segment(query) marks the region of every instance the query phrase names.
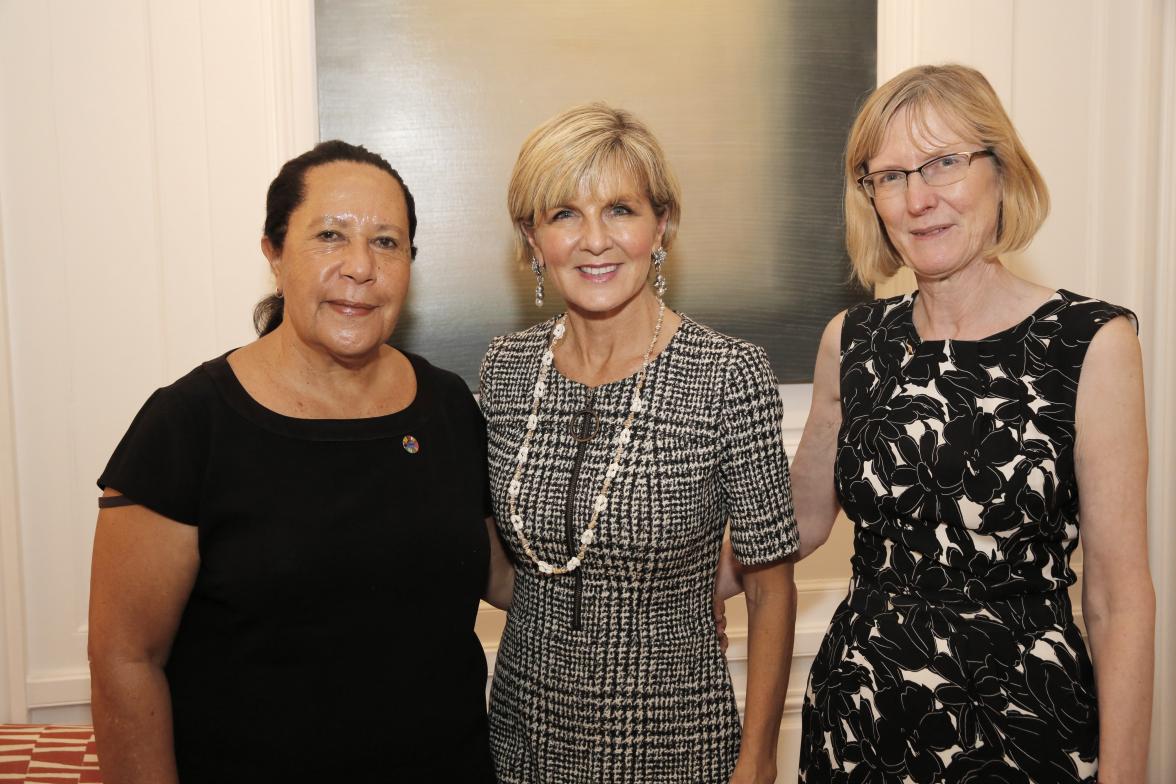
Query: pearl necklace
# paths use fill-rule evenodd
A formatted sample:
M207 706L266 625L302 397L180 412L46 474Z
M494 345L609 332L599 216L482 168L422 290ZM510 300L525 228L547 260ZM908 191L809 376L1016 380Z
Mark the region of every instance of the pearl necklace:
M619 472L624 449L631 441L631 427L636 415L647 408L641 397L652 352L659 338L663 322L665 307L664 302L659 302L659 309L653 337L644 355L630 403L629 413L616 439L616 449L611 462L607 468L602 486L594 501L592 517L579 538L580 544L579 550L560 567L539 558L534 552L524 530L524 522L516 507L521 488L521 482L531 442L537 426L539 405L546 392L546 382L553 363L554 351L566 333L566 314L558 317L553 328L549 346L542 355L538 377L533 392L533 406L526 423L526 432L516 458L516 468L508 488L510 522L522 549L542 574L567 574L580 566L588 548L595 540L600 514L607 508L609 490Z

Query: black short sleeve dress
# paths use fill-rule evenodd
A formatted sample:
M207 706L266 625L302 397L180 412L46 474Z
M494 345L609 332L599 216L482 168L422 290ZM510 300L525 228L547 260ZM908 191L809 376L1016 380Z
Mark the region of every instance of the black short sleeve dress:
M486 659L472 628L488 570L484 423L471 394L459 378L410 354L419 390L408 408L392 415L356 420L305 420L278 415L254 401L236 379L224 355L152 395L129 428L98 482L167 517L199 528L199 570L166 666L172 702L177 763L183 784L276 781L432 781L493 782L485 712Z

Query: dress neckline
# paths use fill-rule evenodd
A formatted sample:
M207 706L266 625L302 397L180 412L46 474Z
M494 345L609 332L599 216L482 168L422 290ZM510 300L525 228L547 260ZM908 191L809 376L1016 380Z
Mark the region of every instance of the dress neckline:
M904 305L906 309L903 320L908 338L913 346L925 345L938 346L949 344L965 345L991 342L1001 340L1016 332L1026 325L1044 316L1055 308L1057 303L1064 300L1067 292L1058 288L1039 306L1019 322L985 337L976 339L966 339L949 338L926 340L919 335L913 320L913 307L920 291L916 290L904 296Z
M570 378L561 371L553 361L551 367L554 377L569 385L580 388L601 391L630 384L640 374L640 369L622 378L593 386L588 385ZM655 356L650 359L648 373L652 373L653 370L664 357L671 354L676 348L681 334L693 321L683 313L677 312L681 322L663 349ZM548 322L551 327L544 332L546 345L550 343L550 328L554 327L555 317Z
M318 441L352 441L373 440L400 435L423 420L423 402L428 398L430 381L427 361L412 353L402 352L410 361L416 380L416 394L406 407L396 412L365 418L331 419L292 417L267 408L250 395L236 375L228 361L231 350L217 358L206 362L202 366L212 379L220 395L237 414L270 432L299 439Z

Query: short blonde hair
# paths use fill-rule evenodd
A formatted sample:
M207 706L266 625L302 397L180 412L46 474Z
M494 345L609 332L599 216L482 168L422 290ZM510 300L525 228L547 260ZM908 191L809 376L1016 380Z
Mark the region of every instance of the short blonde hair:
M598 102L573 107L546 121L530 134L523 144L513 169L507 195L508 208L515 230L516 247L519 260L526 264L531 255L525 229L534 226L537 219L549 210L573 200L582 187L595 191L617 172L630 176L638 186L643 188L657 216L667 218L661 245L668 249L673 242L681 214L680 190L659 143L647 127L628 112Z
M973 138L993 153L999 175L1000 203L996 241L985 251L990 257L1027 247L1049 212L1049 191L1029 156L993 88L979 70L952 63L944 66L917 66L904 71L875 90L861 108L850 131L845 158L845 197L846 242L856 278L867 288L891 276L903 266L902 258L893 246L871 200L856 180L869 172L868 161L878 153L889 125L903 109L913 132L917 130L927 137L926 118L928 111L935 110L964 138Z

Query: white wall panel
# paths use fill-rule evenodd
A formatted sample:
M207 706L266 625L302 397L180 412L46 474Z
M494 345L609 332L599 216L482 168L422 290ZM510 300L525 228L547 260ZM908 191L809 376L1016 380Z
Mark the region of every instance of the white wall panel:
M215 338L218 353L252 340L251 330L242 328L261 292L271 287L270 274L258 247L264 218L264 194L278 163L271 119L273 91L264 83L267 70L262 57L268 43L262 23L263 5L259 2L240 3L236 0L214 0L200 4L207 114L205 128L207 148L217 154L208 156L209 208L211 231L211 269L215 300Z
M1157 177L1155 236L1155 262L1148 280L1152 305L1146 341L1147 392L1151 456L1149 498L1151 564L1157 592L1156 686L1154 696L1150 775L1152 784L1176 778L1176 695L1176 525L1176 485L1171 478L1176 475L1176 355L1171 346L1176 334L1176 272L1176 2L1163 5L1162 20L1151 20L1160 40L1158 69L1161 76L1156 129L1159 159L1154 167Z
M3 227L0 219L0 722L20 722L26 719L24 596L19 518L17 464L14 424L12 414L10 343L4 305L6 284L4 269Z
M3 50L0 54L0 224L9 227L3 236L13 400L1 413L13 415L26 625L25 682L33 707L88 701L85 634L89 552L96 510L94 480L132 417L149 393L211 356L252 339L251 307L272 285L259 246L266 188L279 163L315 141L311 2L114 0L102 4L60 1L0 4Z
M1093 294L1090 232L1097 231L1098 221L1074 223L1091 210L1098 170L1089 166L1092 152L1102 141L1101 119L1094 110L1100 105L1094 89L1101 71L1095 62L1102 57L1102 45L1095 34L1097 9L1090 14L1068 14L1052 20L1052 28L1061 40L1087 42L1085 58L1058 58L1052 47L1044 48L1032 36L1017 36L1010 58L1018 63L1012 102L1005 104L1026 146L1049 186L1052 206L1050 216L1029 248L1009 259L1014 270L1042 284ZM1020 4L1016 12L1019 29L1035 29L1056 14L1056 2L1038 4ZM1053 107L1051 111L1040 111L1043 106Z
M161 277L160 295L162 312L167 315L161 329L163 378L177 378L197 363L218 353L215 312L215 285L209 262L213 257L212 227L208 165L207 117L201 8L193 3L176 3L165 8L148 6L151 91L150 98L158 236L156 248Z

